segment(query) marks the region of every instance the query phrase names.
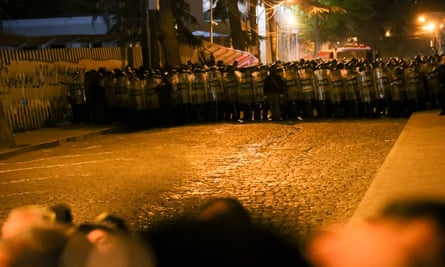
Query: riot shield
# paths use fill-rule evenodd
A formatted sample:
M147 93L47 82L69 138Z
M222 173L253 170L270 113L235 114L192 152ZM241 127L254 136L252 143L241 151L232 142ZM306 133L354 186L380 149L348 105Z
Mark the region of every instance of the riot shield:
M268 70L266 66L259 66L259 67L255 69L252 73L253 85L255 97L254 119L257 120L265 120L267 119L266 112L267 114L266 104L264 100L264 82L268 74Z
M86 82L82 83L82 77L81 79L82 74L78 72L72 73L72 81L67 85L69 86L68 91L68 103L70 104L72 119L72 123L90 123L90 117L86 101L85 83Z
M376 106L376 102L374 80L373 76L372 69L367 66L358 71L359 84L359 100L360 98L359 106L359 110L360 116L368 117L375 117L377 109Z
M360 95L359 83L356 71L355 71L350 68L342 70L342 76L344 77L346 85L345 90L346 90L345 95L345 99L346 103L345 108L345 116L348 117L352 117L357 118L359 115L359 93Z
M191 74L190 70L186 69L182 69L178 75L179 77L176 87L177 91L174 111L174 115L176 119L176 124L183 124L191 122L191 102L190 98L191 84Z
M191 76L191 89L190 93L192 113L192 121L199 122L206 121L208 112L207 109L207 97L208 93L207 90L207 86L206 73L201 69L195 69Z
M117 112L118 114L117 115L119 122L126 124L130 121L129 108L129 93L128 89L129 85L129 81L126 73L123 72L119 70L115 72L115 77L116 77L114 86L116 95Z
M223 85L226 105L225 110L225 119L237 121L239 118L239 96L240 88L239 81L238 77L239 77L238 71L232 68L228 68L223 73Z
M405 116L410 116L412 112L418 111L423 109L423 103L424 86L422 74L420 72L416 63L412 63L406 69L404 73L406 82L406 112Z
M391 71L390 89L389 98L390 98L389 105L389 115L393 117L400 117L403 113L403 107L405 91L406 91L405 84L405 79L402 67L398 66L394 66Z
M335 67L331 71L329 76L331 85L331 98L332 116L336 118L341 118L345 117L346 94L345 83L340 70Z
M147 125L149 127L154 127L159 126L161 122L160 120L161 116L160 111L160 96L159 92L162 81L162 75L155 73L150 73L146 81L144 90L145 94L145 101L146 111L144 115L144 121L145 119L144 125Z
M222 75L220 70L215 66L214 66L207 72L208 90L209 116L209 120L214 121L219 121L223 119L224 99L224 93L222 81Z
M302 96L301 103L298 105L304 107L302 108L303 118L315 118L318 113L316 106L315 99L314 75L311 67L307 65L299 70L299 77L300 85Z
M117 99L116 100L115 81L114 72L110 70L109 70L105 72L104 77L104 85L106 98L107 106L108 110L107 111L108 116L110 121L116 121L118 120Z
M299 86L299 82L298 71L295 65L287 64L282 73L282 77L284 81L286 86L284 99L285 101L285 105L282 109L284 114L284 117L290 119L298 119L301 115L300 113L299 100L302 99L302 94L301 89Z
M327 118L331 117L331 100L330 96L331 92L331 85L329 79L329 70L324 67L319 68L314 71L315 83L315 96L317 103L318 117Z
M376 109L377 107L376 113L381 117L388 115L388 102L390 90L390 76L387 67L382 64L374 69L374 75L376 95Z
M253 111L255 100L253 84L253 79L251 75L251 68L241 68L239 72L238 71L240 88L239 94L239 118L240 122L253 120L254 110Z
M138 76L133 76L129 82L129 107L131 122L134 126L138 128L143 127L144 121L144 114L143 114L146 109L146 105L145 96L146 98L145 90L146 80L140 80Z
M435 109L439 107L438 101L439 99L440 78L439 75L438 66L437 64L429 63L425 70L425 73L427 81L427 88L428 88L426 93L427 109Z

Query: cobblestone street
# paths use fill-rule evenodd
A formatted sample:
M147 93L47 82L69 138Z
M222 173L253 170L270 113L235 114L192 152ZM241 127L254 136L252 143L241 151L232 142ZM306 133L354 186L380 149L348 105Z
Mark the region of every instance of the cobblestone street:
M194 125L121 134L111 134L28 153L0 162L0 176L4 190L0 197L2 218L13 206L32 203L51 204L58 202L68 203L72 208L77 222L88 220L103 211L112 211L124 216L133 229L147 228L157 220L170 217L182 212L192 212L209 197L226 196L239 198L252 214L254 219L261 219L271 223L292 235L298 234L304 237L311 231L322 226L347 220L354 212L406 123L406 119L378 119L374 120L351 120L300 122L231 124L227 123L203 125Z
M196 206L210 196L229 196L239 198L249 209L255 218L262 218L287 231L298 231L302 236L323 225L340 222L347 219L351 216L404 126L405 120L376 120L366 121L310 122L291 124L268 124L199 126L169 129L162 133L163 138L172 140L157 149L173 151L184 156L191 165L187 172L181 174L182 178L175 181L169 189L164 191L155 205L144 205L140 211L138 224L142 226L147 225L152 218L159 218L185 208ZM148 218L143 214L153 214Z

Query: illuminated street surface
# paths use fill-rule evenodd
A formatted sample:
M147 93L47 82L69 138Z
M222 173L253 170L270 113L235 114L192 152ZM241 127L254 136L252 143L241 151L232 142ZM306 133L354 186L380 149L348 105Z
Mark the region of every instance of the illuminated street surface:
M324 225L345 220L352 215L405 124L405 119L378 119L374 120L353 120L282 123L222 124L187 126L143 131L133 133L104 135L78 142L66 143L54 148L35 151L0 162L0 210L1 222L13 207L26 204L46 204L65 203L72 206L75 223L82 223L105 211L124 216L132 229L137 230L149 227L152 223L161 218L166 218L199 205L207 198L217 196L229 196L238 198L252 213L254 219L264 219L292 234L305 234Z

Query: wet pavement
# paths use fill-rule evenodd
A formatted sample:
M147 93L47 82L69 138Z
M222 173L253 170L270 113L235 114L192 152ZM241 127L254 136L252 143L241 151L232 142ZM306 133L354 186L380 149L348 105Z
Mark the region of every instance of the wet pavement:
M271 122L238 124L228 123L182 126L129 133L119 133L114 126L72 125L13 134L17 147L0 149L0 181L4 190L0 196L2 217L13 206L33 202L52 205L54 201L69 203L73 208L76 218L81 221L90 219L101 210L112 210L124 215L133 229L145 229L158 220L195 209L209 197L224 196L237 197L251 211L254 219L263 220L289 232L303 236L323 226L347 222L352 218L362 218L370 215L392 198L423 196L445 198L445 116L438 116L436 111L414 113L410 119L338 120L269 123ZM42 189L45 185L51 187L52 197L48 199ZM56 179L47 185L42 181Z

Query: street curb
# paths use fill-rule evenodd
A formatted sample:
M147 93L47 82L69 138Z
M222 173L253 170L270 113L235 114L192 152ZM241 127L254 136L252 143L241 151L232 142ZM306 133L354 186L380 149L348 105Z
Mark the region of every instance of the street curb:
M30 152L42 149L56 147L62 144L70 142L75 142L84 140L101 135L108 134L114 132L114 128L106 128L108 129L103 129L96 131L89 132L84 134L65 137L56 140L46 141L41 143L29 145L25 145L21 147L15 148L9 151L0 152L0 160L4 160L20 155Z

